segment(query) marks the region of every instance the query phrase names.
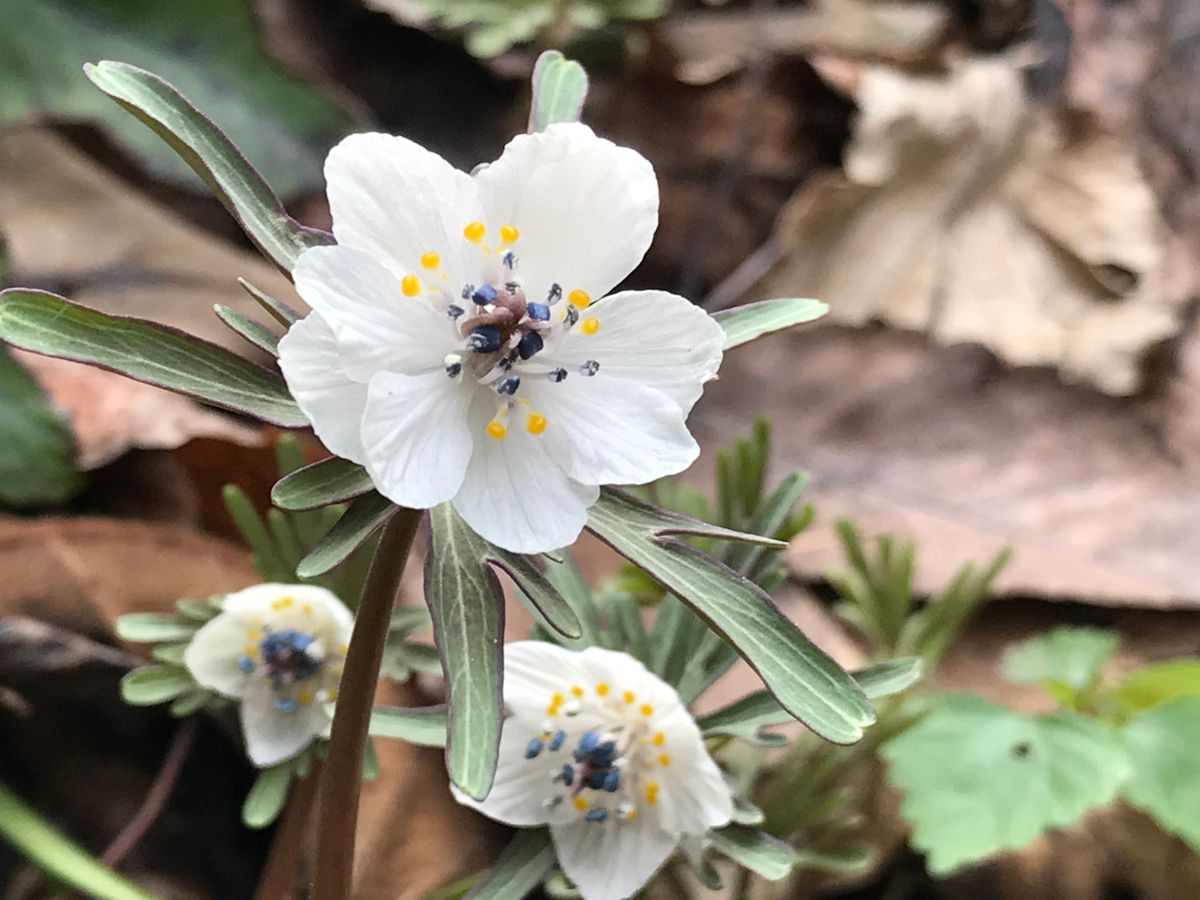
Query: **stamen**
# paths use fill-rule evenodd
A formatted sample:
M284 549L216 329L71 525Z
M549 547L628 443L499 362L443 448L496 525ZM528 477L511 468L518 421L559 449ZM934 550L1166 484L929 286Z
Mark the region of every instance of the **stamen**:
M478 326L471 332L467 342L468 348L478 353L490 353L499 349L501 345L501 336L498 328L491 326Z
M562 782L568 787L573 786L575 770L569 763L564 763L560 775Z
M548 321L550 316L550 308L547 304L528 302L526 308L528 317L533 321Z
M512 251L507 251L502 258L502 264L507 270L511 271L515 269L517 265L517 259L515 255Z
M666 767L670 766L671 760L668 754L663 753L658 756L658 761L661 766Z
M510 244L519 239L519 231L514 225L505 225L500 227L499 232L500 239L503 244Z
M665 739L665 735L661 732L657 732L653 735L652 742L656 747L664 745Z
M242 654L238 659L238 664L239 670L245 674L250 674L255 668L255 664L249 655Z
M517 350L518 354L522 360L527 360L531 358L544 347L544 341L539 333L531 331L522 335L517 346Z
M619 819L623 821L628 821L636 818L637 812L636 808L632 802L628 800L623 800L616 806L616 813Z
M420 291L420 282L416 275L409 274L404 276L401 281L401 290L404 295L410 297L416 296Z
M558 368L548 373L549 380L554 383L561 383L567 376L567 370L564 368Z
M464 227L463 232L463 236L469 241L473 243L478 243L484 236L486 232L486 226L481 221L473 221Z
M296 708L296 701L286 698L276 698L274 702L275 709L282 712L293 712Z
M420 259L420 263L423 268L430 269L436 269L440 263L440 257L438 253L430 251L421 255Z
M547 302L549 305L553 305L562 299L563 292L561 286L557 283L552 283L548 291Z
M565 731L559 729L554 731L547 744L547 749L552 752L559 750L564 742L566 737Z
M582 811L587 809L589 805L587 800L581 796L576 796L573 802L575 809Z
M512 375L501 381L497 388L497 392L502 395L509 396L515 395L520 385L521 380L519 375Z
M631 691L625 691L622 696L623 702L628 705L633 703L635 699L635 694Z
M544 745L540 738L534 738L529 741L526 747L525 754L525 759L530 760L535 758L542 752Z
M507 430L504 424L496 418L493 418L486 427L486 433L495 440L503 440L507 434Z
M640 707L639 712L644 716L652 716L654 711L653 708L650 704L644 704Z
M570 328L576 324L579 318L579 312L578 308L572 305L567 307L564 318L567 327Z
M598 361L594 360L588 360L580 366L579 371L581 375L589 377L594 376L598 372L600 367Z
M475 286L470 283L465 283L461 293L461 299L466 300L470 300L475 290Z
M461 356L456 353L451 353L446 356L444 360L446 374L453 379L458 377L462 372L462 368Z
M498 296L498 292L495 287L489 284L482 284L471 293L470 298L476 305L486 305L495 302Z
M447 315L452 319L456 319L464 314L464 309L456 304L452 304L447 307Z
M650 781L645 788L645 795L647 804L652 806L656 804L659 788L658 782Z
M602 807L598 807L589 810L585 815L585 820L593 822L603 822L607 817L607 810Z
M601 683L596 686L595 691L598 696L603 697L607 696L610 690L608 683Z
M600 323L598 319L594 317L588 317L582 321L580 327L582 332L587 335L593 335L597 333L600 327Z
M581 309L585 309L590 305L591 301L590 295L586 292L579 289L574 289L567 296L568 302Z
M538 435L544 432L547 425L547 421L545 416L539 413L530 413L527 422L526 428L529 433L534 435Z

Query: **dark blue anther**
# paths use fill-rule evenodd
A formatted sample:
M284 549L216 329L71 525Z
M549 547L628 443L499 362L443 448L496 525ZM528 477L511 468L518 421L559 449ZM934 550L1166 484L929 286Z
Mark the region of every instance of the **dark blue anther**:
M517 348L517 352L522 360L527 360L543 349L544 343L543 339L540 334L533 332L527 332L520 338Z
M534 738L529 741L526 747L525 754L525 759L534 759L541 753L544 745L540 738Z
M456 319L464 314L464 309L456 304L452 304L447 307L447 314L451 319Z
M567 370L564 368L557 368L549 373L549 378L552 383L561 383L567 376Z
M492 326L479 326L471 331L468 341L469 348L479 353L489 353L498 350L501 345L501 338L499 329Z
M552 305L561 300L563 293L561 286L557 283L553 283L549 289L547 297L547 303Z
M516 294L520 289L520 284L514 281L510 281L505 283L505 289L508 293L512 294Z
M282 712L293 712L296 708L296 702L293 700L285 698L277 698L274 702L275 709Z
M614 768L609 770L605 775L603 782L603 789L607 792L614 793L620 788L620 770Z
M565 317L565 321L567 328L572 327L579 321L579 308L571 304L567 309Z
M514 269L516 266L516 259L515 254L511 251L507 251L502 258L502 263L504 267L510 270Z
M528 302L526 308L527 314L531 320L538 321L548 321L550 316L550 309L547 304Z
M593 376L599 371L600 365L597 360L587 360L579 368L580 374L588 377Z
M475 285L468 283L464 285L461 294L461 298L465 300L470 300L475 290Z
M616 757L617 751L614 743L610 741L602 744L593 751L591 757L591 762L594 767L603 769L611 766Z
M599 790L603 788L605 781L605 772L594 771L589 773L585 781L585 786L594 790Z
M573 784L574 778L574 769L571 765L563 763L561 777L564 784L569 787Z
M588 810L585 816L585 821L596 822L603 822L607 817L607 810L604 808L593 808Z
M566 737L566 732L560 729L554 732L548 743L548 750L553 751L559 750L564 742Z
M521 380L519 375L513 375L506 378L500 382L497 388L497 392L502 395L511 396L516 393L520 385Z
M241 671L246 674L253 672L255 665L254 661L247 655L241 655L238 660L238 666Z
M449 377L454 378L458 376L462 371L462 367L461 363L453 363L446 366L445 371Z
M587 731L579 738L578 749L585 754L589 754L595 750L600 744L600 734L595 731Z
M496 288L489 284L482 284L474 290L470 297L473 302L478 305L486 305L495 301L498 295Z

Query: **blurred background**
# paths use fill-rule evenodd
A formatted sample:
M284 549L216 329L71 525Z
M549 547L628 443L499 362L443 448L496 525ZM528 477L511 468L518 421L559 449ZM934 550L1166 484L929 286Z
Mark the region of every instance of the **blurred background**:
M863 658L856 633L829 614L829 569L845 565L833 522L848 516L866 538L888 533L916 544L915 593L935 594L964 562L1016 551L992 586L992 599L954 643L933 678L936 688L967 690L1027 712L1051 708L1041 692L1001 681L995 669L1006 647L1058 624L1099 625L1124 635L1115 671L1200 652L1200 341L1195 314L1200 228L1200 4L1190 0L674 0L0 0L0 278L107 310L170 323L247 355L254 353L211 314L214 302L255 313L235 276L287 300L293 293L168 147L83 78L84 61L117 58L160 73L224 128L304 223L329 227L320 168L326 151L347 132L377 129L412 137L465 169L495 157L528 117L528 77L538 52L552 46L583 62L593 80L584 120L653 161L663 194L659 237L629 285L676 290L713 311L754 298L812 295L831 304L825 321L730 354L691 419L706 453L688 480L710 486L714 455L764 414L774 424L773 472L809 471L816 520L792 541L780 604L848 668ZM122 706L115 685L131 661L110 630L115 616L240 587L256 579L219 495L235 482L263 507L275 475L274 432L156 389L70 363L4 350L0 363L0 775L91 850L101 853L139 806L178 725L162 712ZM875 864L851 877L795 878L779 896L1011 898L1200 897L1200 866L1185 846L1121 807L947 879L931 879L905 841L894 795L881 788L863 809ZM359 859L363 897L412 897L489 864L503 834L453 805L437 753L390 744L379 749L384 774L365 796ZM167 897L250 898L271 834L243 831L237 813L253 774L226 732L204 728L165 813L125 866ZM0 845L0 899L47 897L45 883ZM616 569L607 553L585 544L580 557L593 578ZM751 674L735 670L720 691L727 700L755 687ZM529 622L513 612L509 636L520 637ZM411 702L421 685L395 689Z

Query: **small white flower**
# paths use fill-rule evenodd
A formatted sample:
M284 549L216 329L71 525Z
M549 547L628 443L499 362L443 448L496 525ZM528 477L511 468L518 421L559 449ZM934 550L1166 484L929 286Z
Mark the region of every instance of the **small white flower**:
M184 663L199 685L240 701L241 720L249 757L259 767L272 766L296 755L317 737L328 737L332 720L324 705L335 698L354 621L351 613L337 597L324 588L306 585L260 584L224 597L222 612L198 630L185 652Z
M699 454L685 419L722 359L723 331L709 316L679 296L657 290L606 294L642 260L657 226L658 190L653 168L640 154L597 137L582 124L563 124L512 139L500 159L469 176L410 140L381 134L351 135L331 151L325 167L336 245L303 252L293 273L298 291L314 310L280 341L280 364L294 398L330 451L365 466L380 493L404 507L427 508L449 500L475 531L498 545L517 552L539 552L565 546L577 537L602 484L640 484L684 470Z
M519 827L549 825L561 867L587 900L620 900L643 886L686 835L699 835L729 822L733 813L732 792L704 745L700 731L673 688L625 653L593 648L575 653L545 642L527 641L506 645L504 698L510 713L503 726L499 763L493 788L484 801L475 801L455 790L456 798L494 819Z

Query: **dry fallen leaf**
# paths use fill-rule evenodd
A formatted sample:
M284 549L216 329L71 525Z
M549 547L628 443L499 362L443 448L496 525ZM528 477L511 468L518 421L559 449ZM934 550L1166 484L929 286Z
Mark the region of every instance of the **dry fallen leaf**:
M1131 147L1101 129L1093 119L1035 106L1026 97L1017 60L999 55L955 62L945 74L914 75L875 65L860 70L853 89L861 111L846 155L845 172L816 178L799 191L781 217L777 233L784 259L767 277L762 293L821 297L830 303L833 320L858 324L873 320L927 332L944 343L979 342L1014 364L1056 366L1068 380L1090 383L1111 394L1132 394L1143 385L1142 362L1152 346L1179 331L1187 279L1175 254L1168 252L1168 234Z

